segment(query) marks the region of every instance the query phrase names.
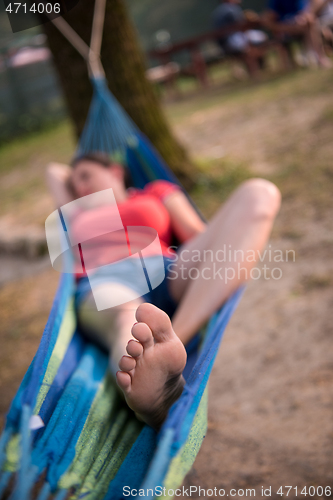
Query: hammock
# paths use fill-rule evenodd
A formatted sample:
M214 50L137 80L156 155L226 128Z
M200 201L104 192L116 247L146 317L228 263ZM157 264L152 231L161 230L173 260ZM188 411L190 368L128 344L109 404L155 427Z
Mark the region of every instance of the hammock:
M139 421L123 401L108 370L108 355L95 345L84 339L77 327L73 301L75 283L73 274L63 274L38 350L11 405L0 441L0 496L10 486L10 500L27 500L33 496L41 500L47 500L52 493L54 499L116 500L133 495L143 488L146 498L153 498L164 489L164 498L171 498L191 467L199 450L207 428L207 384L223 333L241 295L241 290L237 291L211 319L203 337L196 336L187 347L188 359L184 374L186 384L181 396L171 408L159 433ZM159 179L177 182L175 177L148 141L139 131L109 91L101 72L93 78L94 94L87 121L78 149L79 153L101 151L122 156L131 173L135 186L141 188L148 182Z

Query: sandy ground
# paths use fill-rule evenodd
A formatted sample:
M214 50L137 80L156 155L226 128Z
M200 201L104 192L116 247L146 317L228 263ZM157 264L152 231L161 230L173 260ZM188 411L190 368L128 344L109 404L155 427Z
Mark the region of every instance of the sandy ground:
M326 276L333 271L333 260L326 250L314 256L312 249L281 240L274 242L272 248L296 248L296 261L278 264L284 274L280 280L262 278L249 284L242 301L227 330L214 367L210 383L209 427L207 435L192 472L185 481L186 486L195 485L204 488L224 488L228 493L231 488L255 488L259 497L262 485L266 488L272 486L272 498L282 498L275 494L282 484L300 488L311 485L333 486L333 427L332 423L333 369L332 351L333 297L332 288L328 286ZM288 497L296 497L294 489ZM266 262L267 267L278 265Z
M262 276L248 285L240 305L227 329L210 381L209 424L206 438L192 470L184 482L185 487L222 488L231 496L230 489L256 489L256 497L261 497L261 487L272 488L272 498L281 498L277 493L279 486L298 486L297 498L304 498L300 491L305 486L333 486L333 360L332 351L333 299L332 278L333 264L332 147L333 120L321 123L328 109L332 109L331 92L306 93L307 81L295 90L298 99L287 90L262 91L260 112L258 105L259 88L251 98L235 104L232 100L206 110L197 110L176 121L175 130L179 137L191 150L193 155L210 158L230 157L245 161L254 174L278 175L286 165L302 165L289 182L282 179L283 205L276 223L269 249L282 251L285 259L287 250L295 250L295 261L289 256L289 262L272 262L268 258L258 266ZM40 268L38 274L3 286L0 290L0 306L3 312L0 333L1 346L0 409L1 419L38 345L41 331L50 307L58 276L53 270ZM280 268L283 276L275 280L269 271L264 278L262 267L265 263L268 268ZM327 177L312 176L312 164L327 169ZM288 498L296 498L294 488ZM195 492L191 498L200 498ZM242 492L233 497L241 498ZM275 278L281 274L275 270Z

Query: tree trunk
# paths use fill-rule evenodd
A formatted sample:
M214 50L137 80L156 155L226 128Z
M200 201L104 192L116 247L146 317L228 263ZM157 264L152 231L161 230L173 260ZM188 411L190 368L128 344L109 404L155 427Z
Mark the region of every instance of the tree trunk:
M139 45L135 30L129 17L123 0L107 0L102 49L102 61L110 89L136 124L149 138L186 188L193 185L193 168L184 150L175 139L164 116L152 86L145 76L145 61ZM69 113L74 123L77 136L81 133L84 125L92 95L92 91L87 72L86 63L71 45L51 23L46 23L44 27L53 56L63 90ZM94 5L92 0L80 0L77 6L65 15L65 19L81 37L86 43L90 44L90 39Z

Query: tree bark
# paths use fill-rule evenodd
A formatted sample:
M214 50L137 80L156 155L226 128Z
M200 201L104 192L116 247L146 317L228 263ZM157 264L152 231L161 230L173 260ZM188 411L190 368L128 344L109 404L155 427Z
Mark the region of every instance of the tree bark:
M110 89L141 131L145 133L186 188L193 185L194 169L189 160L183 147L176 141L164 116L156 95L152 86L145 76L145 60L139 45L135 30L129 17L123 0L107 0L101 57ZM84 125L92 95L92 90L87 71L86 63L73 47L51 23L46 23L44 28L58 73L70 116L74 123L76 134L80 135ZM65 19L88 45L90 41L94 2L90 0L80 0L77 6L66 14Z

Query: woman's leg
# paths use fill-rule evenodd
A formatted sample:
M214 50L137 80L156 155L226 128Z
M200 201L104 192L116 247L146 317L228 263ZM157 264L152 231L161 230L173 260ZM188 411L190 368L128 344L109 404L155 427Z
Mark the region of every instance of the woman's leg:
M78 313L79 322L85 335L105 349L110 352L110 369L114 376L119 369L118 364L123 355L126 355L126 347L129 341L133 340L131 333L131 329L136 320L135 315L137 309L144 301L139 298L133 298L133 292L123 285L116 283L107 283L99 286L99 292L108 295L121 296L124 302L122 305L107 309L102 311L98 311L92 294L89 295L79 308Z
M248 279L250 270L254 267L255 263L252 259L246 259L250 254L258 257L265 247L271 231L273 223L280 206L280 194L277 188L271 182L261 179L252 179L242 184L219 210L208 225L206 231L182 246L178 253L178 261L172 266L170 275L169 288L172 295L180 304L173 318L172 324L175 331L185 345L198 330L238 287ZM229 253L231 249L231 260Z

